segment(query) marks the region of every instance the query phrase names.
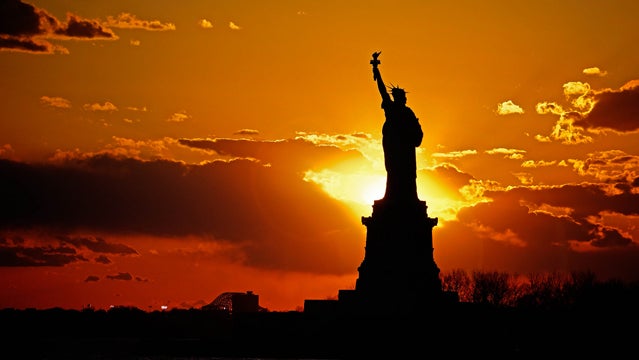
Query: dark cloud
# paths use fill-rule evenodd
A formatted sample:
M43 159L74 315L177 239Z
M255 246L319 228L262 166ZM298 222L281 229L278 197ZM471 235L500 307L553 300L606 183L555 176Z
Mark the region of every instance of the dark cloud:
M76 253L76 250L67 246L51 246L31 247L25 246L19 237L16 242L12 239L4 238L0 246L0 266L7 267L45 266L61 266L78 261L88 261L81 255Z
M106 278L110 280L121 280L128 281L133 280L133 276L130 273L126 272L121 272L116 275L106 275Z
M610 212L626 215L639 215L639 209L636 205L639 201L639 194L635 191L622 192L612 194L606 191L606 187L596 184L582 184L580 185L569 185L546 188L517 188L504 192L487 192L485 195L493 199L485 211L476 211L484 216L492 216L484 214L510 214L504 219L490 219L489 223L502 225L495 227L500 230L509 227L513 229L518 229L517 233L524 237L531 236L526 242L532 244L543 242L550 243L572 240L587 242L601 240L608 236L612 236L611 228L605 231L592 219L598 219L601 213ZM535 219L542 213L534 211L528 204L547 205L557 208L568 209L566 213L545 216L545 220ZM618 246L620 241L612 241Z
M98 276L90 275L83 281L88 282L95 282L99 281L99 277Z
M213 151L218 154L234 157L252 158L257 159L263 163L281 167L286 167L293 171L320 170L340 162L347 162L351 160L364 161L361 153L352 150L346 151L332 145L318 145L302 139L275 141L261 141L242 139L180 139L179 143L186 146Z
M599 233L597 238L592 241L593 246L600 247L617 247L615 246L623 247L627 246L632 245L632 239L624 236L616 229L602 228Z
M102 26L98 21L94 20L79 19L79 18L73 15L69 15L68 18L66 27L59 28L54 31L55 34L72 38L97 39L95 38L113 39L117 38L111 30Z
M25 237L17 235L10 235L0 238L0 266L60 266L79 261L89 261L78 252L82 249L86 249L96 253L106 253L122 255L138 254L135 250L123 244L109 243L100 238L84 237L74 237L58 235L52 238L31 233L27 235L29 241L25 240ZM99 263L107 264L112 262L106 256L100 255L94 260Z
M591 129L607 129L622 132L630 132L639 130L639 80L633 80L618 90L607 90L596 92L594 98L596 103L591 112L584 117L580 118L575 121L575 125Z
M50 43L42 41L39 42L35 40L26 38L4 38L0 36L0 49L14 50L19 51L31 52L38 53L49 53L53 52L53 47Z
M57 20L42 10L38 9L31 5L17 0L5 0L0 3L0 50L20 51L38 53L52 53L55 47L47 41L40 39L35 39L34 36L43 35L48 31L45 25L57 26Z
M602 216L609 213L632 216L639 215L639 194L635 191L610 193L598 184L582 184L540 188L515 188L505 191L489 191L484 194L492 200L459 210L457 221L446 222L442 229L437 229L437 253L448 260L447 266L463 268L473 267L495 269L522 274L555 271L592 271L604 277L615 277L627 280L639 280L639 269L635 265L639 260L639 249L625 233L634 227L620 228L604 223Z
M521 189L521 191L511 191L500 193L490 192L486 194L493 201L480 203L472 207L463 209L457 214L460 222L480 228L490 228L492 234L506 234L509 230L528 247L545 247L554 244L561 244L566 247L568 240L585 241L593 240L590 234L596 226L588 223L579 223L573 218L566 216L557 216L544 212L534 212L526 205L526 201L537 204L544 201L537 197L538 193L527 189ZM553 205L558 206L554 201Z
M318 146L302 141L289 141L266 143L230 141L200 142L208 148L223 153L256 158L265 163L252 160L217 161L202 165L190 165L165 160L147 161L101 155L67 160L61 163L31 164L0 160L0 194L4 200L0 213L0 230L30 229L37 228L56 234L74 233L129 234L176 237L185 236L203 236L209 239L232 242L244 252L242 258L246 265L261 268L343 274L353 272L353 259L360 259L362 251L362 226L343 204L327 196L318 185L305 181L303 172L316 162L330 163L342 158L362 159L360 153L343 151L331 146ZM109 244L99 238L67 238L61 239L70 244L97 252L125 254L133 253L133 249L123 245ZM186 144L194 145L196 141L182 140Z
M101 253L119 254L122 255L139 254L134 249L124 244L109 243L103 239L98 237L80 237L58 236L59 240L64 243L69 243L77 247L84 247L94 252Z
M103 255L100 255L94 259L98 263L104 264L108 264L112 262L108 257Z
M24 3L18 0L3 0L0 4L0 35L19 36L27 36L40 34L44 33L41 27L41 19L45 18L46 21L50 22L54 20L51 16L29 4Z
M69 53L64 47L53 45L45 39L99 39L114 40L118 37L108 28L104 26L97 20L82 19L76 15L68 14L66 23L62 23L45 10L17 0L4 0L0 5L0 50L19 51L35 53L50 54L56 52Z
M237 131L233 134L238 135L258 135L259 133L259 131L258 130L250 129L242 129Z

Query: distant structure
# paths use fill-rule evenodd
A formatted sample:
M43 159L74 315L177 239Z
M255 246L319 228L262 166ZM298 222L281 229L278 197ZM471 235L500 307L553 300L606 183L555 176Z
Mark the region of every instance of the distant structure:
M434 260L432 230L439 220L428 216L426 202L419 199L416 188L416 171L415 148L421 144L423 135L419 121L411 109L406 106L406 94L403 89L393 86L391 90L392 98L387 92L378 67L380 52L375 52L370 62L373 66L373 76L382 97L382 106L386 119L382 128L385 163L387 175L385 196L381 199L374 201L372 216L362 218L362 222L367 228L365 255L358 269L359 276L354 290L339 290L338 300L305 300L304 312L319 313L330 311L338 311L342 313L363 314L384 312L393 315L410 314L430 308L434 305L457 301L457 294L442 291L439 269Z
M246 292L225 292L219 295L209 304L202 306L202 310L225 311L231 313L243 313L260 312L268 310L259 305L259 296L250 291Z

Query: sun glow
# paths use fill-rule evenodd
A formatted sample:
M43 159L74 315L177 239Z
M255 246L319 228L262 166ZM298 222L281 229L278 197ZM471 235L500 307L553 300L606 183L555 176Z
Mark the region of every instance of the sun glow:
M344 203L358 216L370 212L375 201L383 198L385 190L386 178L385 174L365 173L355 173L347 174L331 170L323 170L318 172L308 171L305 175L305 180L319 185L329 196ZM440 188L437 184L418 179L418 194L420 199L427 201L429 216L437 217L442 220L450 220L455 218L458 209L468 204L463 201L454 201L444 189Z
M385 189L385 176L378 174L366 174L360 173L346 174L329 170L323 170L319 172L309 171L305 174L304 180L315 183L321 186L326 193L335 199L349 203L355 203L361 205L372 205L374 201L383 197Z
M369 176L370 180L366 183L363 183L359 190L359 194L360 202L367 205L373 205L375 200L378 200L384 197L385 189L385 182L386 180L384 176L379 176L375 175L373 176Z

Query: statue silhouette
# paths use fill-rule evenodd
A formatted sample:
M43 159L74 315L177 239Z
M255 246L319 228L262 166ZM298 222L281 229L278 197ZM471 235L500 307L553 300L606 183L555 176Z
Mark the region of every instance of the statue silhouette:
M387 179L384 200L391 202L401 202L418 201L416 185L416 159L415 148L421 144L423 133L418 119L412 110L405 105L407 100L405 89L391 85L389 94L382 78L378 66L381 62L377 59L381 52L375 52L370 62L373 66L373 78L376 82L382 99L381 107L384 111L385 119L382 129L382 141Z

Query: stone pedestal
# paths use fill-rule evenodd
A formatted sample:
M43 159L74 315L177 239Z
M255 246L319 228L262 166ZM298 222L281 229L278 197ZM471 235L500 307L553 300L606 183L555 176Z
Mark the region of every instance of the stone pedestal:
M442 285L439 276L440 271L434 260L432 229L438 224L438 219L428 217L426 203L416 198L408 201L391 201L384 199L374 201L372 217L362 217L362 222L367 228L365 251L365 257L358 268L359 276L357 280L355 290L340 291L339 300L345 304L347 308L357 308L361 311L382 311L392 313L404 312L408 313L419 311L442 300Z

